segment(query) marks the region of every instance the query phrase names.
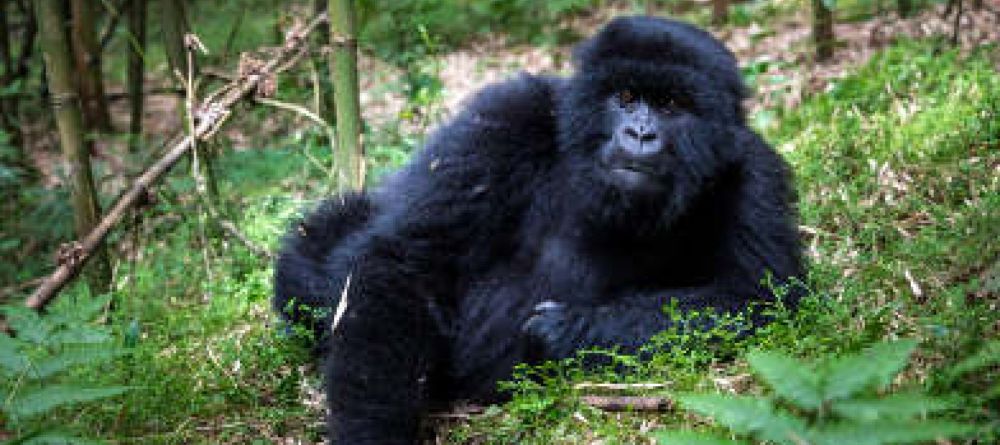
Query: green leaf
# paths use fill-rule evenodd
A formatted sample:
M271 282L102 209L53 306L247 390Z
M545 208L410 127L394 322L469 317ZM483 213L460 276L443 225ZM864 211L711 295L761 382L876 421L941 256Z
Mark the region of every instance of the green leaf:
M988 366L1000 364L1000 341L991 341L982 347L978 352L962 361L953 367L949 373L953 378L969 372L978 370Z
M106 343L111 341L112 339L106 328L102 327L82 326L71 326L57 331L51 334L48 339L48 343L52 345L89 344Z
M719 437L708 433L702 433L690 431L661 431L653 434L660 445L744 445L748 442Z
M802 408L810 410L817 410L823 402L819 379L815 371L806 365L780 353L761 351L750 352L747 358L752 368L767 384L773 388L777 395L789 401Z
M918 394L908 394L904 393L890 395L880 399L861 399L837 401L831 404L831 410L842 417L862 421L872 421L880 419L904 419L953 408L955 404L949 401Z
M17 333L19 341L37 344L44 344L50 333L51 329L51 325L43 320L34 310L25 307L5 306L0 308L0 310L5 316L7 322L12 330Z
M741 396L703 395L687 395L679 397L680 403L687 409L713 418L719 423L738 433L755 435L761 439L768 440L781 444L796 445L794 437L801 437L806 426L804 421L789 414L775 410L774 406L767 400Z
M30 370L31 363L27 356L21 351L17 342L9 337L0 334L0 375L5 375L11 377L16 377L22 375Z
M975 432L975 426L943 421L887 421L883 420L876 423L841 423L818 428L810 431L804 437L807 443L818 445L873 445L918 443L956 437L966 436Z
M828 362L825 371L823 399L828 400L844 399L866 388L873 386L883 387L891 383L891 379L907 365L909 357L917 345L917 341L909 340L896 341L877 344L860 353L835 358Z
M90 364L104 362L124 354L124 350L103 345L94 346L70 348L50 357L40 360L36 360L33 369L28 375L34 379L43 379L49 377L65 370L73 366L83 364Z
M82 438L68 433L52 432L45 432L21 442L24 445L105 445L107 442L97 440Z
M71 385L48 385L40 388L24 390L17 394L3 407L4 411L17 418L25 418L45 413L57 407L103 399L121 394L131 389L130 387L119 386L96 388L83 388Z
M821 0L822 3L825 8L831 11L837 10L836 9L837 4L836 0Z

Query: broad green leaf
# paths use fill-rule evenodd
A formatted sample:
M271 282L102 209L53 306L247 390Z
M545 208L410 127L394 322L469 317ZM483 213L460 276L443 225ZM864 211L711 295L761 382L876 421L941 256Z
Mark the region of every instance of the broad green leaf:
M660 445L744 445L748 442L719 437L708 433L702 433L690 431L662 431L653 434Z
M47 412L57 407L92 401L115 396L127 391L131 388L120 386L96 388L83 388L71 385L48 385L40 388L24 390L15 395L2 409L13 417L20 418L30 417Z
M680 404L685 408L703 415L708 416L737 433L756 435L760 439L768 440L781 444L796 445L794 438L801 436L806 427L804 421L789 414L777 411L769 401L746 396L698 395L689 395L679 397Z
M779 353L763 351L750 352L747 358L752 368L776 393L780 397L785 399L802 408L813 410L819 409L823 401L819 379L815 371L805 364Z
M892 378L907 365L909 357L917 345L916 341L907 340L879 343L858 354L854 354L834 358L826 364L825 373L823 399L828 400L844 399L860 391L873 386L883 387L891 383Z
M805 437L806 442L815 445L872 445L920 443L950 438L966 436L976 431L974 426L945 421L889 421L883 420L875 423L843 423L817 428L809 431Z
M919 394L894 394L878 399L857 399L838 401L831 403L831 410L842 417L862 421L872 421L880 419L904 419L948 409L954 407L954 403L948 401Z

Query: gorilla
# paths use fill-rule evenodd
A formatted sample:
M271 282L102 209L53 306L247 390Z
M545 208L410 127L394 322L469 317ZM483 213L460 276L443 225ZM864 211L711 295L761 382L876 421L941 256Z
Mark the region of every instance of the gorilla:
M583 348L614 347L633 352L655 334L678 323L663 308L671 304L682 313L710 308L721 313L744 313L750 306L777 299L765 278L781 283L803 274L789 167L745 122L744 88L734 56L707 32L685 23L650 17L627 17L614 20L574 50L575 73L566 78L525 75L483 89L449 122L437 129L410 162L375 190L349 193L326 201L291 230L276 263L274 306L287 320L312 328L321 339L333 444L413 444L428 406L461 399L487 403L500 399L495 382L510 377L514 364L564 358ZM766 317L749 317L758 324Z

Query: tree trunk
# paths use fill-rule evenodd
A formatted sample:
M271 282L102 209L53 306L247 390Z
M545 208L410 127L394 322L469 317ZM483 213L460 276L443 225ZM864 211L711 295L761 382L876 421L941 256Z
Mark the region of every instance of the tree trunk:
M187 51L185 46L184 37L189 31L189 26L183 0L162 0L161 5L161 24L164 46L171 72L172 80L178 79L172 76L175 72L186 78L189 72ZM192 68L192 73L197 73L197 65Z
M144 83L144 56L146 49L146 0L131 0L129 11L128 26L130 37L128 60L128 88L131 108L130 117L130 140L129 147L130 151L135 152L142 146L142 123L144 99L143 87Z
M104 94L101 55L101 49L98 43L95 32L94 7L96 3L92 0L71 0L71 23L72 47L77 73L77 78L84 120L88 129L93 131L108 132L112 131L112 124L107 102Z
M25 18L25 28L20 38L21 44L14 72L14 77L17 78L28 76L30 69L30 62L34 46L34 42L37 32L37 21L30 8L30 4L26 4L20 0L15 3L21 13Z
M16 94L0 98L0 128L7 136L11 144L16 150L9 158L0 153L0 161L11 164L22 165L24 158L19 138L19 129L17 123L17 113L18 107ZM14 60L11 47L8 10L8 4L4 3L0 5L0 62L2 62L2 74L0 74L0 87L7 89L12 85L15 78L15 71Z
M37 17L40 30L40 43L44 58L48 83L51 92L52 104L64 158L64 167L69 183L74 211L75 231L81 239L97 225L99 210L89 160L89 152L84 136L78 96L73 84L73 63L64 24L61 0L35 0ZM84 272L92 289L97 292L105 292L110 281L110 270L106 250L100 249L92 258Z
M316 97L315 112L331 125L336 124L335 104L329 58L322 52L315 52L314 61L317 73ZM329 22L322 23L314 36L314 43L317 48L330 48L330 29ZM328 0L314 0L314 16L326 12Z
M912 15L914 11L914 5L912 0L897 0L897 5L898 13L900 17L908 17Z
M833 54L834 44L833 13L832 9L827 6L824 0L813 0L813 25L812 29L813 39L816 46L816 51L817 61L825 61L831 58Z
M332 51L330 63L332 72L336 112L337 143L335 159L335 168L338 173L338 186L342 187L347 186L359 189L364 186L364 155L361 140L361 122L359 96L359 87L357 67L357 39L355 13L351 0L329 0L328 7L330 22L330 41L332 45Z
M712 0L712 23L715 25L720 25L724 24L728 19L729 0Z

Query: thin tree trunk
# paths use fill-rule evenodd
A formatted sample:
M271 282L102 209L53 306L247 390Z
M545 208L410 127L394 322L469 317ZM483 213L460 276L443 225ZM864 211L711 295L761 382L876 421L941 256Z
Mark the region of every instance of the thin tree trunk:
M88 129L94 131L108 132L112 131L112 124L107 102L104 94L101 55L101 49L95 33L94 7L96 3L92 0L71 0L72 49L75 60L79 90L84 119Z
M824 2L824 0L813 0L813 22L812 33L814 42L816 46L816 51L817 61L825 61L831 58L833 54L834 45L833 12Z
M190 31L190 25L184 0L163 0L161 4L162 10L161 25L163 32L163 40L171 72L179 75L175 80L183 79L182 87L187 88L194 84L194 78L198 78L198 65L194 56L190 52L186 46L185 37ZM218 189L213 171L213 155L206 144L196 144L192 153L192 165L196 168L193 172L199 192L206 201L205 206L214 207L218 201ZM194 122L186 120L189 132L193 130ZM194 91L187 91L189 101L193 100ZM190 110L187 110L185 118L189 118Z
M318 98L315 112L331 125L336 125L336 110L329 59L328 55L322 52L315 52L317 57L314 57L318 80L316 85ZM314 42L317 48L330 48L330 27L328 22L323 22L314 37ZM328 0L314 0L314 16L327 11Z
M130 118L130 138L129 149L133 152L137 151L142 145L142 123L144 99L144 55L146 48L146 0L132 0L128 12L129 16L128 27L131 41L128 59L128 87L131 107Z
M357 39L355 13L353 3L349 0L329 0L328 7L330 19L330 39L332 46L332 53L330 62L333 80L336 114L337 141L335 168L338 173L339 187L348 186L360 189L364 184L364 155L361 140L361 124L357 62Z
M716 25L720 25L725 23L728 19L729 0L712 0L712 23Z
M17 106L17 95L9 95L0 99L0 128L10 139L11 144L18 150L13 155L13 159L4 159L7 157L0 154L0 161L9 162L15 164L22 164L24 158L18 138L19 132L16 122ZM0 86L6 89L11 86L15 78L14 74L15 70L10 38L8 7L8 3L2 3L0 7L0 62L2 62L2 74L0 74Z
M161 17L160 17L164 47L172 73L178 73L185 78L189 73L187 52L184 40L185 35L189 32L189 26L187 18L185 5L183 0L162 0L161 5ZM190 70L197 75L197 65Z
M17 1L16 4L20 12L25 18L25 29L20 39L21 45L14 73L16 78L24 77L29 74L30 66L30 62L33 52L34 42L37 32L37 21L29 6L23 1Z
M88 234L97 224L99 211L89 160L89 153L84 136L78 96L73 84L73 63L64 25L64 17L61 0L35 0L40 31L40 39L52 101L53 109L59 133L61 146L64 156L64 166L69 182L74 213L75 232L81 238ZM85 271L88 282L95 291L102 292L107 289L110 281L110 267L105 249L98 249Z
M898 13L900 17L908 17L912 15L914 11L914 5L912 0L897 0L897 7Z

